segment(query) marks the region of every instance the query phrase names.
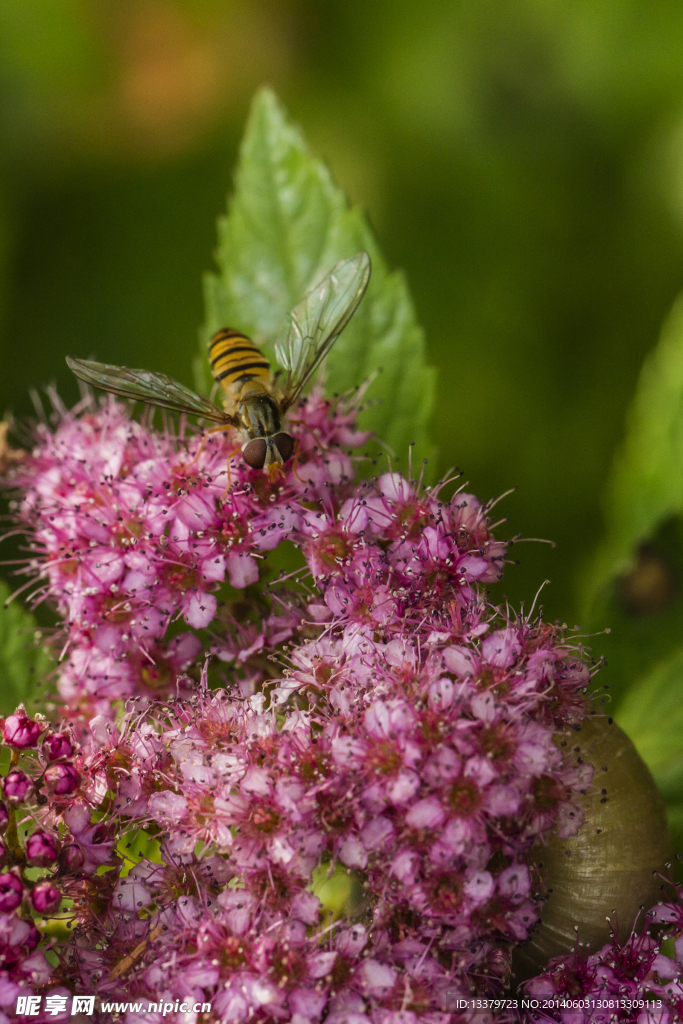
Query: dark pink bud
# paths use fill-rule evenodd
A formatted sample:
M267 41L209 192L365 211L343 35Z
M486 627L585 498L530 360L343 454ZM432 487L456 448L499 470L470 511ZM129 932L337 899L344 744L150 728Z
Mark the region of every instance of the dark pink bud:
M79 781L79 776L77 771L73 765L61 763L52 765L45 771L45 779L49 790L52 794L59 795L68 795L72 793L77 789Z
M36 831L29 838L26 844L26 853L28 861L32 866L44 867L53 863L57 858L58 853L57 849L57 845L53 837L48 833L44 831Z
M0 833L4 833L8 826L10 817L8 808L2 803L0 803Z
M54 761L61 758L73 755L73 745L69 736L64 733L56 733L47 736L43 742L42 749L45 758L49 761Z
M4 794L9 803L15 806L25 801L31 792L33 787L32 782L24 772L16 770L9 772L4 781Z
M3 738L8 745L18 748L24 748L35 746L40 735L44 730L45 726L27 717L24 712L20 711L6 718L3 730Z
M45 880L37 884L33 890L31 897L33 906L36 911L44 915L53 913L58 910L61 903L62 896L59 890L49 881Z
M0 912L5 913L11 912L17 908L21 902L23 895L23 888L21 880L12 872L0 873Z
M62 849L59 856L60 867L64 873L74 873L80 871L84 864L84 854L80 847L76 844L69 844Z
M29 933L27 935L24 939L22 945L30 952L36 948L41 938L41 935L35 925L31 924Z

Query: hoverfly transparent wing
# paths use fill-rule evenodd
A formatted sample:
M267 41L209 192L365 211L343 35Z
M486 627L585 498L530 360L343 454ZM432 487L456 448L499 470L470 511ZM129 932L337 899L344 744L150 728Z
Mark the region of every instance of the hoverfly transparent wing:
M166 375L140 369L132 369L91 361L66 357L67 364L77 377L89 384L128 399L137 400L174 411L202 417L218 423L238 425L239 421L190 389Z
M289 323L274 346L278 362L287 372L281 405L283 412L295 402L303 388L329 351L354 313L364 294L370 277L371 263L369 255L363 251L352 258L338 263L322 281L307 292L304 298L289 315Z

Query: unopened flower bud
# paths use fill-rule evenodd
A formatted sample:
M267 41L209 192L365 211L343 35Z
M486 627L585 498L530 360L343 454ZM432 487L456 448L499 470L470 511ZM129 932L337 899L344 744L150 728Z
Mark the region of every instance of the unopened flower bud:
M85 859L82 849L76 844L70 844L62 848L59 857L59 862L61 869L64 873L74 873L80 871L84 864Z
M0 802L0 833L4 833L8 826L10 817L8 809L4 803Z
M45 772L45 780L50 792L55 795L68 795L72 793L77 789L79 780L78 772L74 766L70 764L59 763L51 765Z
M39 913L45 915L53 913L57 911L61 903L62 896L60 892L49 880L45 880L36 885L31 895L31 899L34 909Z
M8 773L4 780L4 794L9 803L15 806L25 801L33 789L33 783L25 773L19 770L15 770Z
M40 735L44 730L44 725L29 718L21 709L9 717L5 720L3 731L3 739L9 745L21 749L35 746Z
M24 938L22 944L29 952L32 952L37 946L41 938L41 934L35 926L31 923L29 932Z
M0 912L4 913L8 913L16 909L21 902L23 895L23 886L19 877L13 872L0 873Z
M33 866L44 867L53 863L57 858L58 853L57 849L57 845L53 837L48 833L41 830L33 833L26 842L26 854L28 862Z
M70 738L67 734L61 732L49 735L43 740L42 749L43 754L47 760L52 761L62 758L71 756L73 753L73 744Z

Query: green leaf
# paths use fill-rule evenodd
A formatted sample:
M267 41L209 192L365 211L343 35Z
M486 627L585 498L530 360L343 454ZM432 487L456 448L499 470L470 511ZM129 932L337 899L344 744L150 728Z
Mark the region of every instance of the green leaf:
M365 219L358 210L350 208L342 191L335 185L326 166L313 155L298 128L289 122L272 91L262 90L254 100L237 166L235 189L226 217L219 219L218 273L205 275L206 322L202 330L200 356L194 365L198 387L206 394L212 384L206 353L210 336L221 327L232 326L244 331L273 359L273 343L289 312L300 300L306 291L339 261L366 249L372 258L373 270L366 297L327 358L324 373L327 394L341 393L353 388L381 369L367 391L370 406L361 413L360 425L389 445L405 465L409 443L415 442L417 458L431 458L434 452L427 433L435 386L434 370L426 365L423 333L418 325L404 278L400 272L389 273Z
M619 724L629 735L641 756L650 769L667 803L673 805L683 804L683 647L658 665L631 687L615 715Z
M611 686L614 708L634 684L677 650L683 631L683 595L677 582L683 570L683 359L683 297L678 298L663 328L657 346L645 361L628 416L625 438L615 457L605 491L604 508L606 528L604 541L585 578L585 621L590 629L611 628L610 637L598 636L592 644L595 653L606 656L608 667L602 679Z
M657 347L644 363L628 419L626 438L615 459L606 490L605 511L607 530L605 541L591 572L588 590L591 601L609 589L614 579L632 568L639 544L652 537L663 522L683 510L683 296L678 298L664 327Z
M667 819L671 836L672 837L674 850L679 854L683 849L683 804L675 803L666 803L666 809Z
M163 863L158 839L141 828L133 828L123 832L116 845L116 851L123 861L119 873L120 878L127 877L135 866L144 860L157 864Z
M39 646L40 632L33 616L18 603L13 603L6 607L4 605L11 593L6 584L0 582L0 714L6 715L12 712L20 702L29 705L50 669L50 659L45 649Z
M363 892L361 882L356 872L349 870L338 863L333 872L329 875L329 866L325 864L319 865L313 872L311 890L320 900L324 912L329 921L357 912L362 903Z

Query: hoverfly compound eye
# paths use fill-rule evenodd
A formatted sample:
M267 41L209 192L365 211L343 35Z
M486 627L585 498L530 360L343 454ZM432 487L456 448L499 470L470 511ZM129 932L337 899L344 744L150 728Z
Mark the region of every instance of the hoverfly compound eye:
M273 441L279 452L283 462L287 462L291 458L294 448L294 440L292 436L285 432L280 432L273 436Z
M265 438L256 438L249 441L243 446L242 451L244 459L248 466L255 469L262 469L264 465L267 451L267 444Z

